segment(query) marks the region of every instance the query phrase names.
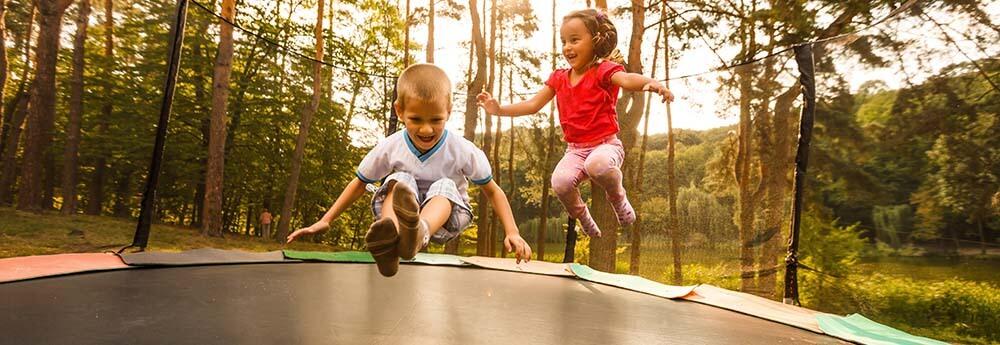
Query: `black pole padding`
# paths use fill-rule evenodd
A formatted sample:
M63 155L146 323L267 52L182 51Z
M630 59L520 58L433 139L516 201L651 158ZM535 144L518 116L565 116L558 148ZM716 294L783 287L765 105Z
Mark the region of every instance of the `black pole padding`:
M787 254L785 261L785 278L784 303L789 304L799 305L798 283L797 279L799 238L801 219L803 192L808 162L808 156L814 122L816 101L816 94L813 49L812 43L794 47L794 53L800 74L799 79L802 89L803 105L801 114L798 144L796 155L793 187L792 220L790 224Z
M131 247L136 247L143 251L147 246L153 214L156 189L162 166L162 160L167 130L181 57L188 4L189 0L177 0L177 6L174 20L171 26L171 43L168 50L167 72L164 80L163 94L156 131L156 136L145 188L142 198L141 207L135 234Z
M568 226L566 236L566 243L564 251L564 256L563 263L570 263L574 262L575 258L575 250L577 237L576 226L576 220L571 217L568 217L567 222Z

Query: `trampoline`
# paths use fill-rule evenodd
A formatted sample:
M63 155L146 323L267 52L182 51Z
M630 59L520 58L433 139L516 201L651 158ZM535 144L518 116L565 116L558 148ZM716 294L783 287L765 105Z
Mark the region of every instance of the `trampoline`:
M422 254L391 279L380 276L367 253L268 252L257 253L204 249L182 253L92 254L66 254L0 260L0 304L0 344L216 343L367 344L650 344L673 343L723 344L845 344L845 340L878 343L848 334L833 334L816 321L819 316L837 317L711 286L672 287L637 277L596 272L583 265L536 262L519 265L508 259ZM67 258L84 264L66 266Z

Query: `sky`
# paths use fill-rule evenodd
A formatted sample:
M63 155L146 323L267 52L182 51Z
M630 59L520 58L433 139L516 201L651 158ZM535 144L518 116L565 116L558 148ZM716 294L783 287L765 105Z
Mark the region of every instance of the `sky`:
M988 46L985 54L971 42L962 39L956 33L967 25L959 20L936 16L938 20L954 31L949 33L958 40L960 51L940 37L939 30L931 24L909 18L904 14L901 19L889 21L860 34L873 33L877 30L889 30L902 39L913 40L915 46L933 51L936 56L906 57L883 68L869 68L846 56L836 58L837 69L854 92L866 81L881 80L891 89L905 86L907 75L913 82L918 82L950 64L967 60L961 52L977 59L987 55L998 56L1000 45ZM718 80L723 71L672 82L668 85L677 98L672 104L673 126L677 128L702 130L736 123L737 117L724 97L719 97ZM436 21L435 48L435 63L443 67L452 79L456 91L463 92L469 52L462 44L470 35L471 19L466 15L459 21L439 17ZM527 47L539 53L551 52L553 30L559 30L554 24L561 24L561 18L571 11L586 8L585 0L558 0L553 23L552 0L531 0L531 4L540 28L528 39L505 43L509 46ZM670 70L671 76L697 74L710 71L723 63L705 44L696 41L691 49L675 54ZM657 101L651 104L649 126L650 134L667 132L666 105ZM411 40L420 48L411 52L415 62L424 62L427 26L419 23L411 29ZM627 51L632 19L625 15L611 17L619 30L619 50ZM447 125L450 130L461 131L464 123L464 96L457 96L455 109ZM643 46L643 64L645 73L649 75L656 29L646 31ZM995 21L1000 21L1000 1L987 6L987 11ZM730 61L736 53L735 47L717 47L718 54ZM514 92L527 94L525 98L538 91L543 85L539 83L528 88L516 87ZM552 71L547 60L535 75L544 80ZM793 75L787 73L778 77L784 86L795 83ZM610 9L627 6L628 0L609 0ZM412 8L427 6L427 0L411 0ZM663 79L662 58L661 54L656 73L658 79ZM514 121L516 126L528 125L530 119L524 117ZM816 20L822 24L832 20L831 16L821 16ZM556 67L565 68L567 63L560 57ZM786 62L792 70L795 66L792 60ZM510 127L505 118L503 128ZM694 14L686 14L685 18L691 19ZM647 25L657 20L649 18ZM879 19L888 13L876 15Z
M839 59L838 66L854 91L868 80L882 80L891 88L904 87L900 73L905 73L917 81L946 65L964 60L959 51L934 35L926 34L933 29L926 24L903 19L882 24L885 28L897 31L901 38L916 40L920 44L930 46L946 57L930 61L929 66L915 68L907 62L879 69L868 68L850 59ZM669 87L678 99L671 104L674 128L705 129L733 124L738 118L719 96L717 90L720 73L716 72L699 77L670 82ZM439 18L436 22L435 39L435 63L445 68L453 80L456 90L462 90L468 61L468 50L460 44L467 40L471 29L471 19L465 18L459 21ZM677 56L670 69L671 76L694 74L708 71L721 65L721 60L703 45ZM551 0L531 0L531 4L537 18L539 30L533 37L515 43L541 52L551 51L553 24ZM650 133L666 133L666 105L658 101L652 104L649 128ZM613 17L618 29L619 49L627 51L632 19L625 15ZM556 24L560 23L563 16L574 10L586 8L583 0L558 0L556 6ZM656 30L648 30L643 42L644 72L648 77L651 65L653 42ZM448 126L453 130L461 130L464 119L464 107L456 107ZM426 25L418 25L411 30L411 39L421 46L426 43L427 33ZM976 58L983 58L969 42L959 42L965 52ZM718 52L727 60L737 53L734 47L723 47ZM551 66L547 63L536 73L543 81L551 72ZM1000 5L994 3L988 8L992 18L1000 19ZM627 6L627 0L610 0L608 5L612 8ZM543 86L539 84L528 89L520 88L514 92L534 93ZM415 61L424 62L425 50L413 51ZM662 52L657 69L656 79L663 79ZM414 8L426 6L427 1L413 0L411 4ZM660 19L658 14L646 18L647 25ZM795 83L790 75L784 75L783 84ZM559 57L558 68L566 68L566 62ZM961 28L963 23L949 23L955 28ZM905 72L901 72L900 65L911 68ZM519 124L527 124L527 119L517 119ZM919 30L900 30L911 27ZM789 66L794 67L794 61L789 61ZM821 22L830 18L817 18ZM994 57L998 47L993 47Z

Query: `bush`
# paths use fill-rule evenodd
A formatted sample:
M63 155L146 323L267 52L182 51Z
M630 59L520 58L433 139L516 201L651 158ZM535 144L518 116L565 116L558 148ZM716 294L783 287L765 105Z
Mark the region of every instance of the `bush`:
M898 278L876 274L866 279L851 280L861 313L881 322L897 327L931 336L938 334L950 334L987 339L995 342L1000 341L1000 289L987 283L966 281L955 279L937 282L916 281L908 278Z

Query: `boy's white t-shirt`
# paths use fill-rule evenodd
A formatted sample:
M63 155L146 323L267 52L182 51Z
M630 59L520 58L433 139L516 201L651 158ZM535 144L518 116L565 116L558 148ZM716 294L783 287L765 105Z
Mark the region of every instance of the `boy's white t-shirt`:
M480 186L489 183L492 179L491 166L484 152L474 144L461 136L451 134L448 130L444 130L437 144L425 153L421 154L403 129L381 140L364 158L359 165L356 174L359 179L366 183L374 183L395 172L407 172L415 178L421 195L426 194L431 184L443 178L448 178L455 182L459 192L468 206L469 202L468 190L468 180Z

